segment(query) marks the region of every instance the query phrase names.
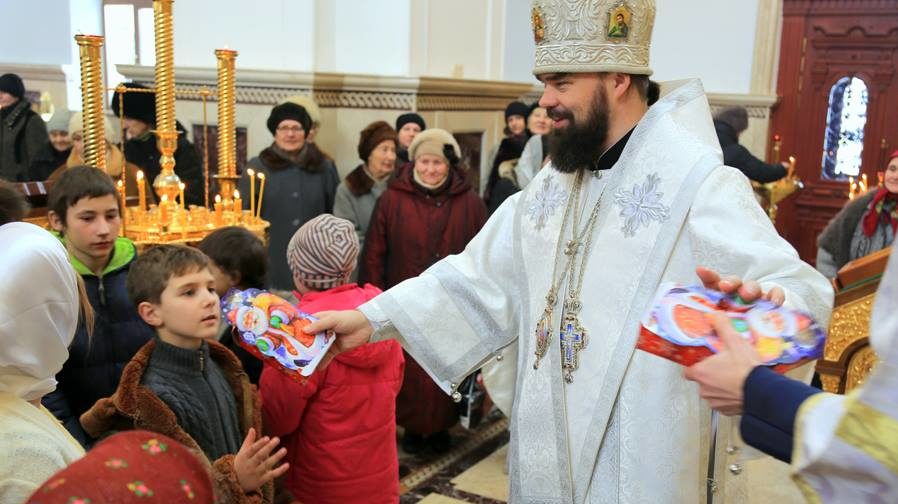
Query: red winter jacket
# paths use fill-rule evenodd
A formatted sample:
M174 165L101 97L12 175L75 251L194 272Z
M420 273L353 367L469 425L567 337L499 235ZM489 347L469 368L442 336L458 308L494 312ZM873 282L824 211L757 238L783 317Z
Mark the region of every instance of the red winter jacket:
M473 190L460 171L451 168L448 183L443 187L434 191L423 188L413 181L414 164L408 164L398 174L378 200L369 225L360 266L359 281L371 283L383 289L387 289L405 280L419 275L429 267L444 257L462 252L468 243L480 230L487 218L485 205Z
M338 356L327 367L312 374L305 386L266 365L260 380L260 391L263 398L263 414L268 435L279 436L288 451L286 459L291 466L285 480L285 487L303 504L328 503L395 503L399 500L398 461L396 443L395 400L402 382L404 362L401 346L395 341L385 341L364 346ZM362 288L353 283L321 292L311 292L301 296L296 292L300 309L308 313L330 310L353 309L379 294L381 290L369 284Z

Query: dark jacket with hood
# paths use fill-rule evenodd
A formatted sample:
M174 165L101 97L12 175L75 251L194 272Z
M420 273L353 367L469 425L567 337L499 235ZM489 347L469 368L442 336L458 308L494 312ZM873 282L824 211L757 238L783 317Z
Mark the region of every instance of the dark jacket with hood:
M750 179L762 183L772 182L787 176L787 169L782 165L777 163L773 164L768 164L757 158L745 147L738 143L738 134L732 126L720 120L714 120L714 124L723 153L724 164L739 169Z
M205 196L202 161L195 147L186 137L186 131L179 121L176 128L180 132L175 153L175 172L186 185L185 198L187 204L203 206ZM139 137L130 139L125 144L124 154L127 161L135 165L144 171L149 190L161 170L160 160L161 154L158 149L156 136L152 132L147 132Z
M31 109L31 105L26 99L21 99L13 106L0 109L0 178L14 182L33 180L29 175L29 170L45 144L49 142L49 138L45 123L38 114Z
M56 376L58 383L56 390L44 397L42 402L64 425L74 437L87 448L91 442L77 419L98 400L112 395L118 386L122 371L138 350L155 335L155 331L140 318L127 293L126 282L129 269L137 255L136 248L130 240L120 237L115 240L113 255L102 275L98 277L76 258L70 255L72 266L83 278L91 305L95 312L95 323L92 337L88 337L87 330L82 321L79 325L69 351L69 357L62 369Z
M290 290L294 287L291 273L286 258L287 247L295 231L309 220L321 214L333 212L336 189L340 182L338 173L332 161L313 144L307 142L296 159L291 159L274 146L264 149L259 156L250 160L247 166L264 175L266 179L262 203L261 218L271 223L269 230L269 282L272 287L281 290ZM244 208L249 208L251 191L249 178L244 174L238 186L243 198ZM255 196L259 198L260 184L256 178Z
M239 483L234 466L234 453L210 461L198 443L179 423L175 412L144 383L157 341L152 340L140 349L123 371L120 384L113 395L99 401L80 418L86 432L94 438L104 437L119 431L138 429L159 433L170 437L183 445L209 466L214 490L218 498L217 502L239 504L271 503L273 499L273 483L264 484L259 492L245 493ZM257 393L240 366L238 359L224 347L216 342L208 341L209 358L218 365L234 396L237 420L240 428L241 440L252 427L263 435L260 400Z
M398 174L378 201L370 222L359 277L360 283L371 283L383 289L388 289L404 280L419 275L430 266L446 256L460 253L486 222L486 206L473 190L461 171L451 167L448 178L440 188L433 190L424 188L413 180L414 165L409 165Z

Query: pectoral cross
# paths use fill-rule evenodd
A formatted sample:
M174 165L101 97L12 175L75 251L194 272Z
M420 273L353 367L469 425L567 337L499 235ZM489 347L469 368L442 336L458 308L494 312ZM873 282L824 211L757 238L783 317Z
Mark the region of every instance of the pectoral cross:
M575 316L565 318L564 330L560 334L560 342L562 349L562 365L564 377L567 383L572 383L572 377L573 371L577 370L579 366L579 352L585 347L587 338L586 332Z

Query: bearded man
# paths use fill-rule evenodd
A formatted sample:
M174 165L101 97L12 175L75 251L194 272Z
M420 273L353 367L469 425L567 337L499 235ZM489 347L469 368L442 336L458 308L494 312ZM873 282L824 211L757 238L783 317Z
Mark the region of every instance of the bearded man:
M725 291L736 291L748 301L762 297L809 311L825 323L832 304L832 288L777 233L756 203L748 181L738 170L724 166L706 97L699 81L674 82L657 102L659 87L649 80L648 54L655 9L653 0L536 0L533 5L536 45L535 74L546 86L539 103L555 122L549 148L552 162L522 191L506 200L462 254L441 260L418 277L403 282L355 311L326 313L308 330L335 329L337 336L334 353L385 338L396 338L449 394L465 376L490 361L501 361L514 371L515 395L511 416L510 502L571 503L702 503L712 489L726 502L735 502L732 480L745 479L723 469L732 463L730 429L724 424L712 431L710 413L678 364L635 350L640 322L661 282L699 283ZM608 12L623 5L631 12L628 46L608 36L604 27ZM716 432L716 470L707 471L712 432Z

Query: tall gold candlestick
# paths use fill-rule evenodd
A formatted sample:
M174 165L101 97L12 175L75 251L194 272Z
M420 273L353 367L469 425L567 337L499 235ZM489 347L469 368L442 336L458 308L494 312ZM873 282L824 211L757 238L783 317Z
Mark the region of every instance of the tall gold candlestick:
M184 197L184 193L186 186L184 183L180 183L179 186L179 196L180 202L182 209L186 210L187 206Z
M236 173L235 105L235 60L238 54L236 50L224 49L218 49L214 51L217 59L218 109L218 177L220 193L225 200L229 200L235 188L237 178Z
M106 143L104 131L104 117L103 112L104 96L101 51L105 37L93 35L76 35L75 39L79 47L82 88L83 158L86 164L107 171L106 162Z
M178 133L176 129L174 91L174 74L172 4L174 0L153 0L156 63L155 68L155 79L156 133L159 149L161 153L160 162L161 171L152 185L159 195L167 195L172 202L178 194L180 181L178 175L174 172L175 164L174 154L177 148Z
M258 205L254 216L258 219L261 215L261 209L263 200L265 184L266 178L264 173L259 173L258 177L260 180L260 188L258 201Z

